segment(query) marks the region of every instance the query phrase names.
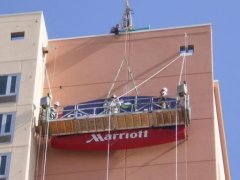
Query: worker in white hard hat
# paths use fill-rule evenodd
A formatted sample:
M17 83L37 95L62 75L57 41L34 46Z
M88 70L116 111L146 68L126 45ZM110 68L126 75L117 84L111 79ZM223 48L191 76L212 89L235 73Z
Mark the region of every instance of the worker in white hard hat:
M119 113L120 111L121 102L120 101L118 97L116 97L118 96L114 94L111 96L111 100L110 107L112 113Z
M54 106L50 108L50 118L53 119L57 119L58 118L58 114L57 110L60 105L60 104L57 100L54 104Z
M169 108L169 102L167 101L168 95L168 89L165 87L163 87L160 92L159 103L160 108L164 109Z
M120 111L121 102L117 96L118 95L113 94L109 99L106 99L108 100L104 103L105 113L111 113L109 112L114 113L119 113Z

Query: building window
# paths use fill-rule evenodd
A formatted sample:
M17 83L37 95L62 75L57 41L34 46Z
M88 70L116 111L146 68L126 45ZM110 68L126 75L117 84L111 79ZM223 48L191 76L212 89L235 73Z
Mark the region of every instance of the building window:
M14 130L13 132L15 121L15 114L13 113L2 113L4 114L0 114L0 143L10 143L12 140L13 134Z
M25 35L25 32L15 32L11 33L11 41L23 40Z
M9 102L16 102L17 93L18 93L19 76L17 75L3 75L5 76L0 76L0 103Z
M180 55L183 56L183 55L188 56L192 55L194 52L194 45L189 45L187 46L180 46Z
M10 165L9 167L10 163L10 154L8 153L4 154L0 154L0 180L8 180L9 169Z

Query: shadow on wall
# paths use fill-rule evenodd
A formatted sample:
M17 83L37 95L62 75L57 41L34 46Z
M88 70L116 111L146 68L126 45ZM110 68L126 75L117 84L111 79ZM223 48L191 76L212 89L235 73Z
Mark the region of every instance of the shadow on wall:
M50 79L54 79L51 77L57 76L61 73L70 68L83 61L92 54L97 52L109 45L109 41L105 41L107 37L103 39L97 39L99 38L93 39L94 38L87 39L78 44L74 43L69 44L64 46L59 46L51 48L54 49L48 53L52 55L49 58L49 62L47 63L47 67L49 72L53 72L50 75Z

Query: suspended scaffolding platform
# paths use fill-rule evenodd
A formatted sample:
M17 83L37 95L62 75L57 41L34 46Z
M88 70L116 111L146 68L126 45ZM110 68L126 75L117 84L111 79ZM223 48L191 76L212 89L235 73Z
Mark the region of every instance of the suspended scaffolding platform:
M122 144L113 146L114 149L129 148L137 147L136 143L132 143L132 140L141 139L141 141L137 143L138 146L143 146L155 144L159 144L174 141L176 127L178 127L178 139L182 139L185 138L184 128L190 124L189 107L183 106L187 104L172 98L167 98L165 102L167 106L162 109L158 97L146 96L142 96L134 97L132 96L128 97L123 97L119 99L119 107L112 107L117 109L111 109L111 102L108 100L101 99L83 103L77 105L67 106L63 108L57 119L46 118L47 116L40 118L44 134L49 128L49 133L51 137L51 143L53 147L57 148L73 150L93 150L100 149L102 150L106 148L106 144L105 140L111 137L111 141L124 139L128 141L131 140L130 145ZM156 140L152 142L150 144L149 136ZM91 145L97 142L97 146Z

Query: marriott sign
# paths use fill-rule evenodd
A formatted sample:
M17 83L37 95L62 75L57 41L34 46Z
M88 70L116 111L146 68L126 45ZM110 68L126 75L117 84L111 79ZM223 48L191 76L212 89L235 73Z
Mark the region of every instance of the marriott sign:
M110 142L111 150L128 149L134 148L143 147L154 145L167 143L176 141L176 131L178 140L185 138L185 126L178 126L177 132L175 126L171 127L157 128L131 129L118 131L90 133L61 136L52 136L51 141L51 147L56 148L70 150L89 150L93 151L98 150L107 150L108 146L108 142Z
M110 140L123 140L128 139L143 138L147 138L148 136L148 130L140 130L136 132L127 133L129 132L115 133L111 133L113 134L109 133L104 135L99 133L95 134L91 134L91 139L86 140L86 143L98 142L102 142Z

